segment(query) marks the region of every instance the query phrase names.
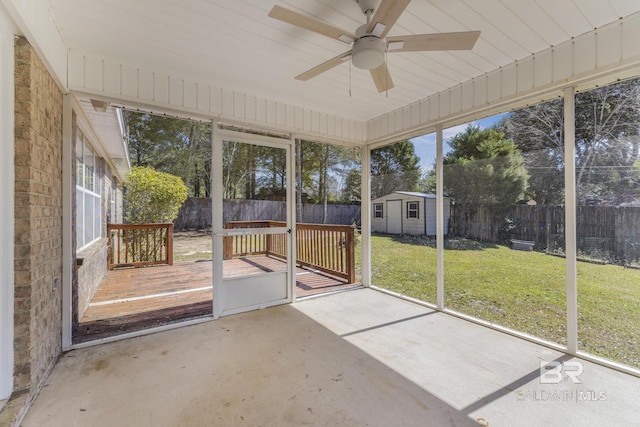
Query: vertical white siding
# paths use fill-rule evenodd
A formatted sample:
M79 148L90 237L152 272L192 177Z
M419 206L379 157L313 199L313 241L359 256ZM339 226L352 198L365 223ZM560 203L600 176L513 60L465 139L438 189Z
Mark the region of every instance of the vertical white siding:
M69 54L69 90L125 101L129 101L202 116L247 123L321 140L361 144L365 142L366 127L365 123L254 96L240 92L222 89L206 82L194 81L122 64L112 60L71 50ZM394 131L419 123L419 112L414 112L411 107L397 112L392 122L401 124Z
M437 231L436 216L436 199L426 199L426 207L427 205L426 214L427 212L426 221L426 234L429 236L435 236ZM443 202L443 232L446 237L447 234L448 224L450 217L450 200L448 197L444 197Z
M401 209L402 213L403 231L404 234L419 235L425 234L425 214L426 216L424 198L404 195L402 198L402 204ZM418 218L408 218L407 214L408 209L407 202L416 202L418 205Z

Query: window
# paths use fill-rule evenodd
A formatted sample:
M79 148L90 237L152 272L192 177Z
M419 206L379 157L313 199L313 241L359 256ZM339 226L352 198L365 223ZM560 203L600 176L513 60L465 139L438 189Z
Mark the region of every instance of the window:
M82 133L78 129L76 143L76 229L77 245L78 249L82 249L101 237L101 201L100 188L97 168L99 159L95 154L94 150L88 143Z
M375 203L374 206L374 218L383 218L383 204L381 203Z
M417 202L407 202L407 218L419 218L419 203Z

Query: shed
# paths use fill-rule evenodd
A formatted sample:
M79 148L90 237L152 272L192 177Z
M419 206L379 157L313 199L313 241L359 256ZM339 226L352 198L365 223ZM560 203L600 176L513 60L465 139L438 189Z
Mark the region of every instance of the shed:
M432 194L413 192L397 191L372 200L372 213L371 228L373 232L393 234L403 234L436 236L436 196ZM444 234L447 234L447 226L450 216L450 197L444 197Z

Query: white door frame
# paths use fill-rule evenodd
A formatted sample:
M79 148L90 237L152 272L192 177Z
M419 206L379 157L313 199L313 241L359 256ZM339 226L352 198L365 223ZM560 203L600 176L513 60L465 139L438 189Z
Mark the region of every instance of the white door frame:
M213 313L214 318L229 314L290 302L294 300L295 266L295 239L291 238L295 235L294 178L292 174L294 138L287 140L252 134L236 132L219 129L215 121L212 125L212 182L212 223L213 245ZM285 299L247 306L240 309L225 310L224 294L223 287L224 283L223 272L223 237L229 232L224 229L223 218L223 144L225 140L230 140L244 143L286 149L286 194L287 204L286 208L287 216L286 226L273 230L279 232L285 232L289 229L287 246L288 250L287 265L287 289ZM257 275L258 281L261 276Z
M13 24L0 8L0 90L3 94L0 98L0 199L5 204L0 211L0 400L5 400L10 396L13 390L13 378L14 356L13 346L14 336L14 190L15 181L14 162L14 38Z

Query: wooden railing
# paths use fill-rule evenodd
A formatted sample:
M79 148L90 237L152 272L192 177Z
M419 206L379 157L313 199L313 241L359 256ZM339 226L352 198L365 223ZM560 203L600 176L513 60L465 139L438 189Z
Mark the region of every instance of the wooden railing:
M312 268L335 276L343 279L350 283L355 283L355 230L352 226L298 223L296 227L296 264ZM286 236L282 234L249 234L241 235L225 236L223 246L223 259L229 259L235 257L254 255L266 255L286 259ZM235 221L226 223L226 229L245 228L286 227L285 222L269 221Z
M120 267L136 267L163 264L173 265L173 223L160 223L158 224L108 224L107 231L109 240L108 265L109 270Z

